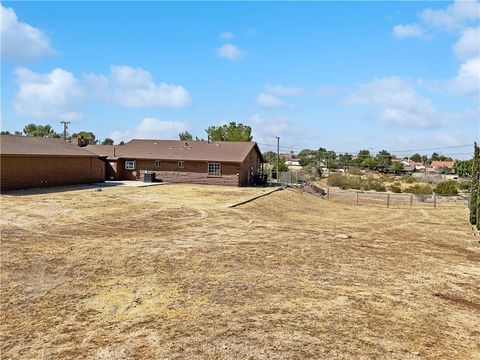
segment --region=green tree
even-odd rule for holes
[[[102,141],[102,145],[112,145],[114,144],[114,140],[110,138],[107,138]]]
[[[251,133],[252,131],[251,127],[240,123],[238,124],[235,122],[231,122],[227,125],[219,126],[211,126],[205,130],[208,136],[210,141],[251,141],[252,137]]]
[[[28,124],[24,127],[23,132],[26,136],[38,137],[53,138],[58,138],[61,136],[57,133],[56,133],[50,125],[38,125],[33,123],[29,123],[31,124]]]
[[[404,169],[404,165],[402,163],[398,162],[394,162],[390,167],[393,171],[396,174],[401,173]]]
[[[94,144],[96,139],[96,137],[94,133],[93,132],[81,131],[80,132],[72,134],[72,139],[76,139],[81,138],[89,140],[90,145],[91,144]]]
[[[372,156],[369,150],[365,150],[365,149],[359,151],[354,162],[357,167],[366,168],[368,168],[369,167],[367,163],[372,159]]]
[[[179,133],[179,139],[183,141],[192,141],[193,139],[193,137],[191,133],[187,131],[182,131],[184,132]]]
[[[12,134],[8,131],[1,131],[0,135],[1,134],[2,135],[10,135]]]
[[[125,142],[123,140],[119,142],[119,145],[125,145]]]
[[[417,162],[422,162],[422,156],[420,154],[416,153],[414,154],[410,157],[411,162],[412,161]]]
[[[263,153],[263,156],[266,161],[271,164],[273,163],[274,159],[276,159],[277,155],[275,152],[271,151],[266,151],[268,152]]]
[[[379,167],[384,169],[388,168],[392,164],[392,160],[393,156],[387,151],[385,150],[383,150],[379,152],[376,157],[378,164]]]
[[[352,158],[353,158],[351,154],[345,153],[347,154],[340,154],[338,157],[338,166],[346,170],[349,165],[351,164]]]
[[[280,172],[284,172],[288,171],[288,166],[286,165],[286,161],[285,157],[281,156],[280,157],[278,163],[278,171]],[[272,162],[274,172],[277,168],[277,157],[275,157]]]
[[[471,176],[472,176],[470,206],[470,223],[477,226],[477,229],[480,229],[480,205],[479,201],[480,175],[480,149],[476,142],[474,144],[474,155],[472,163]]]
[[[470,159],[471,160],[456,161],[454,170],[456,171],[454,172],[460,175],[468,175],[471,173],[472,165],[472,160]]]

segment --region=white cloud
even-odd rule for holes
[[[27,62],[36,60],[44,56],[57,54],[51,45],[49,40],[43,31],[33,27],[27,23],[19,22],[15,11],[11,8],[4,7],[0,5],[1,29],[1,50],[2,58]]]
[[[480,57],[476,57],[469,60],[462,64],[460,68],[457,76],[450,81],[449,86],[451,90],[457,93],[464,94],[468,94],[470,93],[478,95],[480,94]]]
[[[458,31],[462,29],[470,23],[479,19],[480,17],[480,4],[474,0],[458,0],[444,9],[433,9],[429,8],[424,10],[420,13],[420,18],[427,24],[435,28],[448,31]]]
[[[410,37],[423,38],[425,35],[423,29],[417,24],[413,24],[401,25],[402,24],[395,26],[393,30],[393,34],[398,38],[406,38]]]
[[[472,27],[464,29],[462,35],[458,41],[453,48],[456,55],[459,59],[465,60],[469,59],[473,57],[480,56],[480,26],[478,27]]]
[[[391,78],[376,79],[369,83],[359,85],[357,91],[353,94],[346,98],[346,103],[354,105],[367,105],[381,110],[379,116],[382,121],[408,127],[417,127],[421,128],[430,127],[439,124],[442,120],[437,110],[435,109],[430,100],[421,96],[410,82],[399,77],[389,77]]]
[[[110,137],[117,143],[121,141],[128,141],[132,139],[178,139],[178,134],[183,131],[189,128],[188,124],[180,121],[165,121],[154,118],[148,117],[142,120],[134,129],[123,130],[118,130],[111,133]]]
[[[301,95],[305,92],[304,91],[301,87],[295,86],[287,86],[277,85],[273,86],[268,84],[265,88],[265,92],[268,94],[276,96],[286,97],[291,96],[297,96]]]
[[[266,108],[276,108],[281,107],[287,105],[282,98],[287,97],[299,96],[305,94],[305,91],[300,87],[296,86],[270,85],[266,85],[264,91],[257,96],[256,103],[260,106]]]
[[[184,87],[180,85],[161,83],[156,84],[153,80],[151,73],[141,68],[135,68],[128,66],[111,66],[109,76],[90,74],[85,76],[86,81],[92,88],[92,93],[114,103],[124,107],[138,108],[143,107],[172,107],[176,108],[189,106],[191,103],[191,97],[188,91]]]
[[[265,108],[276,108],[281,107],[285,105],[284,101],[278,97],[268,94],[262,93],[257,97],[256,101],[257,105],[258,105]]]
[[[217,51],[217,53],[220,58],[224,58],[229,60],[234,61],[242,60],[244,57],[244,53],[236,46],[232,44],[228,43],[220,47]]]
[[[461,144],[460,137],[458,134],[446,133],[438,133],[433,135],[433,141],[437,144],[443,146],[456,146]]]
[[[82,98],[84,94],[77,78],[71,73],[62,69],[57,68],[46,74],[39,74],[24,68],[16,68],[15,73],[19,88],[13,101],[13,108],[18,115],[35,118],[64,120],[73,121],[81,119],[82,114],[73,110]]]
[[[231,32],[223,32],[220,34],[220,38],[224,40],[229,40],[234,38],[235,37],[233,33]]]

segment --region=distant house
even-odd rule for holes
[[[450,173],[454,173],[454,169],[455,163],[454,161],[432,161],[430,168],[431,169],[427,169],[427,171],[431,172],[442,173],[440,172]]]
[[[287,166],[289,170],[302,170],[303,167],[300,165],[299,161],[295,160],[289,160],[285,161],[285,163],[286,167]]]
[[[256,142],[222,142],[167,140],[132,140],[126,144],[121,146],[113,145],[88,145],[86,149],[99,155],[106,163],[106,178],[112,180],[143,180],[145,172],[154,172],[157,179],[165,182],[176,183],[188,183],[211,184],[243,186],[253,184],[258,174],[262,172],[263,158]]]
[[[424,171],[426,170],[426,166],[421,162],[412,162],[415,167],[415,171]]]
[[[98,155],[60,139],[32,137],[11,135],[0,135],[1,176],[1,190],[9,190],[53,186],[58,186],[99,182],[104,181],[105,177],[105,166],[103,161],[99,159]]]

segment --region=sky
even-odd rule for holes
[[[479,1],[436,2],[64,2],[3,2],[1,8],[1,130],[21,130],[26,123],[50,124],[60,133],[63,128],[60,121],[70,121],[69,132],[93,131],[99,139],[112,138],[117,142],[134,138],[176,139],[180,131],[187,130],[200,138],[206,138],[205,128],[234,121],[252,126],[254,139],[265,150],[274,150],[279,135],[282,150],[325,147],[340,152],[355,152],[364,148],[376,153],[383,148],[403,156],[416,149],[427,149],[458,158],[470,157],[473,142],[480,139],[480,5]]]

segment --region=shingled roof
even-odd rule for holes
[[[85,157],[98,157],[98,155],[76,145],[67,142],[62,139],[54,138],[31,137],[27,136],[9,135],[0,135],[0,153],[3,155],[9,155],[26,156],[30,155],[35,156],[54,156]]]
[[[142,140],[134,139],[124,145],[119,146],[113,145],[108,146],[88,145],[87,149],[102,156],[106,156],[110,159],[124,158],[141,159],[175,160],[196,161],[210,161],[242,163],[253,148],[261,155],[258,145],[254,142],[228,142],[165,140]],[[113,148],[115,148],[115,157],[113,154]]]

